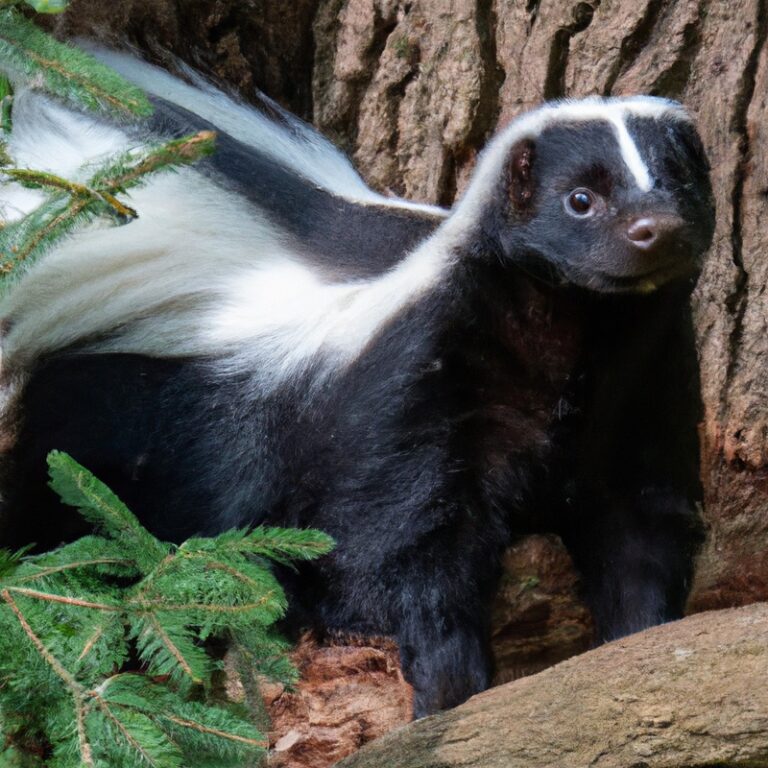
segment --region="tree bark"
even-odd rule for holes
[[[537,674],[487,691],[452,711],[428,718],[386,735],[338,764],[339,768],[611,768],[751,768],[768,765],[768,606],[762,604],[694,616],[614,642]]]
[[[55,22],[60,35],[87,34],[113,43],[127,39],[163,62],[167,49],[237,85],[247,97],[255,85],[313,123],[350,153],[371,185],[419,200],[450,204],[466,185],[478,152],[496,127],[544,99],[591,94],[649,93],[680,99],[695,117],[711,159],[718,214],[716,235],[693,301],[701,362],[704,417],[701,425],[703,513],[709,534],[700,554],[689,604],[690,612],[768,600],[768,290],[768,230],[764,226],[768,204],[768,0],[338,0],[125,0],[119,3],[75,0],[69,13]],[[537,537],[519,542],[507,557],[507,571],[496,607],[494,637],[499,682],[528,674],[588,647],[590,636],[589,615],[577,599],[576,577],[556,538]]]

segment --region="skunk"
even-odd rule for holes
[[[697,539],[699,385],[688,296],[713,233],[714,213],[707,160],[693,124],[679,104],[656,97],[592,98],[546,104],[515,119],[488,144],[461,199],[450,211],[381,196],[368,188],[346,158],[308,127],[273,106],[271,118],[230,98],[187,71],[186,82],[126,55],[100,51],[101,58],[153,95],[156,116],[141,126],[112,124],[71,110],[32,90],[19,90],[9,148],[16,164],[78,178],[90,164],[147,140],[211,126],[218,131],[218,152],[194,167],[155,177],[130,196],[140,218],[124,227],[87,226],[33,265],[0,304],[4,424],[14,438],[3,456],[3,544],[51,546],[83,533],[77,515],[61,506],[46,486],[46,453],[66,450],[108,484],[158,537],[173,541],[258,524],[320,528],[336,538],[335,552],[282,577],[289,593],[291,625],[396,638],[405,674],[414,687],[416,717],[455,705],[490,684],[489,614],[503,548],[521,534],[543,530],[560,534],[581,573],[600,642],[682,615]],[[0,186],[0,214],[18,218],[40,203],[37,192]]]

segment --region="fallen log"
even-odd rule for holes
[[[765,768],[768,764],[768,602],[740,608],[703,613],[620,640],[569,660],[533,676],[489,690],[453,710],[407,725],[381,738],[336,765],[340,768],[617,768]]]

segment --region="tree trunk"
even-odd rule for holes
[[[337,765],[341,768],[584,768],[755,768],[768,764],[768,606],[764,604],[698,615],[617,641],[563,663],[544,672],[486,691],[454,710],[425,719],[387,735]]]
[[[699,560],[688,610],[693,611],[768,600],[768,335],[768,259],[762,254],[768,242],[768,229],[759,225],[768,210],[768,0],[322,0],[125,0],[119,3],[75,0],[70,11],[54,23],[61,35],[86,34],[114,42],[127,38],[162,61],[165,48],[233,82],[247,94],[255,85],[308,119],[348,151],[372,186],[419,200],[450,204],[465,186],[478,151],[495,128],[543,99],[592,94],[650,93],[682,100],[697,121],[711,159],[718,212],[717,231],[694,300],[705,411],[701,427],[704,516],[709,532]],[[576,578],[560,545],[550,536],[521,541],[507,556],[508,568],[496,608],[494,638],[501,681],[530,673],[588,647],[589,616],[576,597]],[[508,694],[499,691],[479,700],[482,707]],[[615,659],[616,649],[589,659]]]

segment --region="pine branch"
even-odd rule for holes
[[[332,538],[317,531],[306,531],[299,529],[267,528],[258,527],[248,531],[230,531],[213,540],[190,539],[182,548],[192,551],[226,553],[245,555],[268,555],[271,559],[281,561],[313,559],[328,553],[334,546]]]
[[[14,8],[0,8],[0,67],[9,70],[60,98],[66,99],[75,105],[93,111],[106,111],[119,116],[147,117],[152,114],[152,107],[143,92],[126,81],[110,68],[100,63],[91,56],[73,46],[54,40]],[[51,8],[61,3],[41,0],[34,4]]]
[[[120,674],[111,678],[103,687],[105,697],[113,704],[137,710],[165,728],[169,728],[174,740],[181,749],[189,748],[219,756],[221,767],[234,759],[237,766],[248,755],[259,755],[269,743],[256,728],[231,711],[219,706],[208,706],[195,701],[182,702],[169,695],[164,688],[148,681],[146,677],[134,674]]]
[[[160,768],[237,768],[265,749],[266,739],[243,713],[210,704],[205,697],[219,663],[206,654],[204,642],[208,637],[232,638],[253,669],[288,683],[296,676],[285,655],[288,646],[271,628],[286,609],[285,597],[267,562],[272,558],[286,563],[289,552],[305,558],[328,549],[330,539],[316,532],[280,530],[232,531],[211,539],[196,538],[177,547],[157,541],[107,487],[66,454],[54,452],[49,458],[51,486],[106,534],[89,536],[41,556],[0,555],[7,565],[0,573],[0,730],[17,754],[24,754],[32,733],[45,740],[53,756],[49,765],[65,768],[84,765],[156,766]],[[146,674],[122,673],[132,644]]]
[[[72,692],[80,692],[82,688],[64,666],[50,651],[32,629],[24,614],[11,596],[8,589],[0,590],[0,596],[11,609],[18,620],[24,632],[40,654],[52,669]]]
[[[161,677],[167,677],[177,686],[186,692],[193,686],[204,686],[210,678],[214,666],[202,647],[195,644],[195,636],[183,620],[169,619],[156,609],[134,618],[131,639],[135,640],[139,657],[146,666],[149,674]]]
[[[146,176],[161,171],[192,164],[215,151],[216,132],[205,130],[189,136],[173,140],[161,145],[147,148],[141,152],[127,153],[96,173],[91,179],[90,184],[100,190],[115,192],[120,192],[141,184]]]
[[[82,198],[74,199],[63,193],[58,195],[51,196],[47,202],[21,220],[3,225],[0,231],[0,276],[14,276],[20,267],[32,261],[33,257],[41,255],[53,244],[75,230],[78,226],[87,222],[94,211],[87,211],[89,200]]]
[[[93,756],[93,751],[87,735],[85,720],[86,710],[78,700],[75,705],[76,722],[79,752],[83,764],[89,768],[95,768],[95,762]]]
[[[92,566],[100,567],[107,566],[130,566],[131,562],[127,559],[111,558],[93,558],[69,563],[59,566],[39,569],[37,572],[19,579],[20,583],[45,579],[51,576],[62,573],[66,571],[80,569]]]
[[[188,165],[213,152],[215,147],[215,134],[209,130],[156,146],[150,146],[109,161],[85,183],[74,182],[48,173],[28,169],[0,168],[0,175],[32,188],[46,188],[54,191],[46,203],[22,219],[0,228],[0,286],[7,286],[21,274],[23,270],[62,239],[98,216],[105,216],[120,224],[127,223],[139,215],[134,210],[117,199],[116,194],[138,186],[145,182],[148,175]]]
[[[51,487],[61,498],[64,503],[76,507],[86,519],[111,538],[119,540],[129,558],[147,574],[168,555],[169,547],[160,543],[143,528],[135,517],[113,492],[64,452],[54,451],[48,457]]]
[[[106,624],[102,624],[95,627],[93,634],[89,637],[77,659],[78,662],[83,662],[96,646],[99,641],[103,636],[106,628]]]
[[[12,593],[34,599],[46,601],[52,603],[59,603],[70,606],[81,608],[86,608],[105,611],[114,611],[119,610],[117,606],[104,603],[99,603],[86,600],[29,589],[18,587],[8,587],[3,593],[3,597],[7,593]]]
[[[34,170],[14,168],[0,169],[0,176],[5,176],[18,182],[23,186],[34,189],[49,188],[62,190],[77,198],[83,198],[98,202],[105,203],[112,208],[115,215],[126,220],[137,218],[138,214],[131,208],[125,205],[107,191],[92,188],[86,185],[64,179],[53,174]]]

